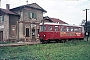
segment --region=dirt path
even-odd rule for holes
[[[38,42],[20,42],[7,44],[0,44],[0,47],[4,47],[13,46],[18,46],[29,45],[40,44],[39,40]]]

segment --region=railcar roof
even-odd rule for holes
[[[53,23],[45,22],[44,25],[58,25],[69,26],[79,27],[83,27],[82,26],[74,25],[67,24],[63,24]],[[43,25],[43,23],[40,23],[40,25]]]

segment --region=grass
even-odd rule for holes
[[[4,59],[9,60],[90,60],[90,39],[88,42],[85,40],[81,40],[83,41],[71,41],[64,43],[57,43],[43,44],[34,45],[32,46],[28,45],[15,47],[0,47],[0,60],[3,59],[1,60],[6,60]]]

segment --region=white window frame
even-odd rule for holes
[[[31,15],[28,17],[35,19],[37,18],[37,14],[35,12],[28,11],[30,12],[27,12]],[[32,15],[34,12],[34,17]],[[35,15],[36,14],[36,17]]]

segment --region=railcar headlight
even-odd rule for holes
[[[45,35],[44,36],[45,38]]]

